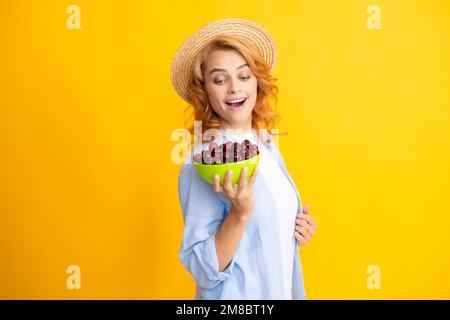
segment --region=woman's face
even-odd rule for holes
[[[252,111],[255,105],[257,94],[257,79],[252,73],[244,58],[235,50],[215,50],[208,55],[204,77],[205,81],[205,88],[212,108],[220,117],[221,127],[225,129],[239,129],[248,130],[252,128]],[[243,100],[245,98],[244,104],[231,104]]]

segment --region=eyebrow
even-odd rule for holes
[[[213,72],[220,71],[225,71],[225,72],[228,70],[219,68],[216,68],[212,69],[209,73],[210,76]],[[249,64],[247,63],[244,64],[236,68],[236,70],[238,70],[246,66],[250,67],[249,66]]]

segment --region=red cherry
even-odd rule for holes
[[[216,147],[217,149],[217,143],[214,142],[210,142],[208,146],[209,151],[213,151]]]
[[[225,155],[224,153],[224,163],[233,163],[234,161],[234,157],[231,153],[230,155]]]
[[[229,141],[225,143],[225,148],[228,150],[232,150],[234,146],[234,143],[230,141]]]
[[[250,140],[246,139],[245,139],[242,143],[241,145],[245,148],[249,148],[251,144]]]
[[[213,157],[215,164],[222,164],[223,162],[223,153],[224,152],[216,151]]]
[[[250,150],[249,154],[249,158],[253,158],[254,157],[258,154],[259,154],[259,151],[255,150]]]
[[[207,150],[203,150],[202,153],[202,163],[205,164],[210,164],[212,158],[211,153]]]
[[[195,154],[194,157],[194,162],[197,163],[201,164],[202,162],[202,154],[198,153],[199,154]]]

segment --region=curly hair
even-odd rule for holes
[[[263,58],[258,49],[252,42],[240,37],[226,36],[221,35],[215,38],[200,51],[196,57],[192,70],[192,76],[189,83],[189,92],[192,98],[191,104],[187,106],[185,113],[193,108],[193,112],[185,122],[191,135],[194,135],[194,121],[202,121],[202,135],[207,130],[213,128],[220,129],[219,116],[211,107],[207,92],[204,88],[205,81],[204,76],[208,55],[215,50],[235,50],[242,55],[248,64],[250,69],[257,79],[257,99],[252,114],[252,129],[256,130],[263,129],[270,131],[274,129],[277,122],[281,119],[281,115],[270,106],[269,100],[273,98],[276,106],[278,93],[278,88],[275,84],[276,79],[270,73],[269,67]],[[192,123],[188,127],[188,121],[194,116]],[[195,136],[191,141],[191,146],[194,142]],[[277,133],[269,132],[270,136]],[[278,133],[280,136],[288,133]]]

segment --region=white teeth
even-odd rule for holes
[[[228,103],[238,103],[243,101],[247,98],[242,98],[244,99],[236,100],[230,100],[226,102]]]

